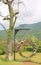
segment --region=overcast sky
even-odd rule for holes
[[[41,22],[41,0],[20,0],[24,2],[24,4],[20,4],[20,9],[19,7],[20,12],[19,10],[20,14],[19,13],[18,18],[16,22],[15,26],[17,26],[21,24],[31,24],[39,22]],[[8,6],[3,4],[4,3],[0,3],[0,12],[1,10],[3,17],[5,14],[5,16],[10,13],[8,11]],[[1,21],[3,25],[7,28],[8,28],[9,24],[8,22],[7,24],[5,20],[5,23],[2,19],[2,17],[0,17],[0,23]],[[1,27],[0,27],[1,29],[3,28]],[[24,5],[25,3],[25,7]],[[16,9],[16,6],[15,7]]]

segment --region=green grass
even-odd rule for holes
[[[32,62],[36,63],[36,64],[41,65],[40,63],[41,63],[41,53],[38,53],[34,56],[32,58],[26,59],[26,58],[23,58],[19,55],[19,53],[16,53],[16,61],[13,60],[12,61],[5,61],[5,57],[6,57],[6,55],[0,55],[0,65],[16,65],[17,64],[17,65],[22,65],[22,61],[25,61],[26,60],[27,61],[27,60],[31,60]],[[23,54],[27,55],[27,53],[30,54],[30,52],[24,52]],[[14,59],[14,56],[12,57]],[[13,54],[13,55],[15,55]]]

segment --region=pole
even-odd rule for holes
[[[14,31],[14,62],[16,60],[15,57],[15,51],[16,53],[15,49],[16,51],[15,47],[16,49],[15,40],[15,29]]]

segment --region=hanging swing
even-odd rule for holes
[[[37,51],[37,48],[35,43],[33,42],[31,41],[33,40],[25,40],[21,41],[21,42],[18,46],[18,51],[21,57],[22,56],[24,58],[29,58],[35,55]],[[26,42],[27,43],[28,43],[29,41],[29,43],[32,47],[33,49],[32,54],[28,56],[24,56],[22,53],[22,49]]]

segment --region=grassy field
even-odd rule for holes
[[[23,58],[18,54],[20,53],[16,53],[16,61],[12,60],[13,61],[5,61],[5,59],[6,55],[0,55],[0,65],[17,65],[15,64],[20,65],[28,65],[23,62],[26,61],[31,60],[34,64],[31,65],[41,65],[41,53],[37,53],[36,55],[31,58],[27,59]],[[23,53],[26,55],[27,55],[27,52]],[[30,54],[29,51],[28,54]],[[14,57],[15,56],[11,57],[14,58]],[[29,62],[28,64],[30,65]],[[14,55],[14,54],[13,53],[13,55]]]

